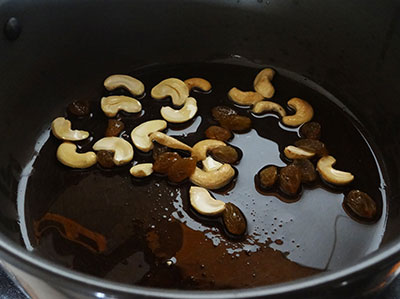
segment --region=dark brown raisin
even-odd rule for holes
[[[245,234],[247,229],[247,222],[245,217],[238,207],[231,203],[227,203],[225,206],[225,209],[222,216],[223,216],[223,221],[226,229],[230,234],[240,236]]]
[[[304,149],[315,153],[316,155],[321,157],[324,156],[328,155],[328,151],[324,143],[318,140],[310,139],[301,139],[295,142],[296,147],[297,146]]]
[[[187,158],[185,158],[177,160],[176,162],[172,164],[170,168],[168,170],[168,179],[172,182],[178,183],[181,182],[192,175],[195,170],[196,166],[197,160],[191,157]]]
[[[321,135],[321,125],[317,122],[308,122],[301,127],[300,132],[301,136],[306,139],[313,139],[317,140],[320,139]]]
[[[245,116],[236,115],[232,115],[232,116],[220,120],[220,125],[224,128],[237,132],[244,132],[250,130],[252,125],[251,119]]]
[[[166,152],[158,156],[153,165],[153,170],[158,173],[167,174],[170,167],[176,162],[181,159],[180,155],[175,152]]]
[[[301,175],[301,181],[304,183],[311,183],[315,181],[317,177],[317,174],[314,165],[307,159],[295,159],[292,164],[297,167],[299,168]]]
[[[109,151],[101,150],[97,152],[97,161],[102,167],[107,168],[111,168],[115,166],[115,164],[113,160],[114,153]]]
[[[278,170],[276,166],[268,166],[259,172],[259,178],[260,186],[265,189],[269,189],[273,187],[275,184],[278,178]]]
[[[351,190],[347,195],[344,200],[344,205],[358,216],[365,219],[374,219],[377,213],[377,209],[375,201],[367,194],[359,190]]]
[[[290,196],[293,196],[297,194],[299,190],[301,183],[301,174],[299,168],[293,165],[288,165],[280,170],[279,175],[279,187],[282,192]]]
[[[205,132],[206,137],[210,139],[214,139],[223,141],[227,141],[232,138],[232,133],[228,130],[219,126],[210,126]]]
[[[214,119],[220,122],[220,121],[225,119],[233,115],[237,115],[237,112],[233,109],[229,107],[225,106],[217,106],[213,108],[212,109],[212,115]]]
[[[216,160],[222,163],[224,163],[233,164],[237,162],[239,158],[239,155],[237,151],[233,147],[224,145],[225,146],[220,146],[211,150],[210,155]]]
[[[108,125],[105,134],[106,137],[118,136],[124,129],[125,125],[124,124],[121,120],[115,119],[109,119],[108,121]]]
[[[83,100],[78,100],[69,104],[67,108],[69,114],[70,113],[71,114],[79,117],[88,115],[90,112],[90,106],[89,101]]]

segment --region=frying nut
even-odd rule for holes
[[[258,73],[254,81],[254,87],[255,91],[262,95],[263,97],[268,98],[272,98],[274,95],[275,91],[274,87],[271,82],[275,74],[274,70],[270,68],[266,68],[264,69]]]
[[[132,167],[130,170],[131,175],[138,178],[141,178],[149,176],[153,173],[153,164],[151,163],[141,163]]]
[[[260,94],[259,93],[250,91],[244,92],[234,87],[228,92],[228,96],[229,96],[231,100],[240,105],[242,105],[249,106],[261,101],[265,98]]]
[[[198,161],[201,161],[207,158],[207,152],[211,150],[220,146],[224,146],[227,145],[223,142],[218,140],[210,139],[205,139],[207,140],[202,140],[196,143],[192,148],[192,156],[197,158]]]
[[[176,139],[161,132],[152,132],[149,137],[151,141],[155,141],[160,144],[168,147],[174,149],[178,149],[187,151],[191,152],[192,148],[184,143]]]
[[[212,171],[217,170],[223,166],[223,164],[215,160],[210,156],[203,160],[202,161],[203,169],[207,172],[208,172]]]
[[[218,170],[210,171],[208,172],[197,167],[194,172],[190,177],[191,182],[201,187],[212,190],[221,188],[227,185],[233,178],[235,174],[235,171],[231,165],[227,164],[223,164]]]
[[[353,181],[354,177],[351,173],[337,170],[332,167],[336,162],[335,158],[331,156],[325,156],[321,158],[320,159],[317,164],[317,169],[318,171],[321,175],[324,180],[335,185],[344,185],[349,183]]]
[[[167,126],[167,122],[163,120],[150,120],[139,125],[132,130],[131,134],[131,138],[135,146],[139,149],[145,152],[149,152],[153,147],[153,145],[152,141],[149,136],[151,133],[164,130]]]
[[[51,125],[52,132],[55,137],[62,140],[69,141],[76,141],[83,140],[89,137],[89,133],[87,131],[77,130],[72,130],[71,127],[71,122],[63,117],[59,117],[55,119],[54,119]]]
[[[192,90],[193,88],[197,88],[205,92],[206,92],[210,91],[212,87],[209,81],[206,80],[202,78],[191,78],[184,81],[184,82],[187,86],[189,90]]]
[[[193,208],[198,212],[203,215],[207,216],[211,216],[221,214],[225,209],[225,204],[223,201],[214,199],[210,194],[205,188],[192,186],[189,191],[190,197],[190,202]]]
[[[160,112],[163,118],[167,121],[171,123],[183,123],[193,118],[197,112],[198,108],[197,107],[197,102],[194,98],[190,97],[186,99],[186,101],[184,105],[181,109],[177,110],[167,106],[162,107]]]
[[[282,117],[286,116],[286,112],[282,106],[274,102],[268,101],[262,101],[255,104],[252,110],[254,113],[259,114],[266,112],[270,112],[270,111],[278,113],[281,117]]]
[[[125,96],[109,96],[107,97],[103,97],[101,100],[101,108],[105,114],[105,115],[109,117],[113,117],[121,110],[131,113],[136,113],[141,111],[142,107],[141,103],[137,100],[133,98]]]
[[[112,75],[107,78],[104,82],[104,85],[107,90],[110,91],[121,87],[127,89],[132,95],[137,96],[144,94],[145,88],[143,84],[140,80],[127,75],[123,75],[117,74],[116,75]]]
[[[189,96],[189,89],[186,84],[182,81],[178,79],[174,78],[170,78],[162,81],[154,87],[151,91],[151,96],[156,99],[162,99],[168,96],[170,96],[174,105],[179,106],[183,105]]]
[[[294,109],[297,112],[293,115],[291,115],[283,117],[282,122],[286,125],[295,127],[300,125],[309,121],[313,118],[313,114],[314,114],[312,106],[306,101],[299,98],[293,98],[287,102],[288,106]]]
[[[96,151],[104,150],[114,152],[113,162],[118,166],[125,164],[131,161],[133,158],[134,153],[132,145],[124,139],[117,137],[104,137],[96,142],[93,146],[93,149]]]
[[[285,156],[290,159],[309,159],[311,158],[316,154],[314,153],[298,147],[290,145],[290,146],[285,147],[284,152]]]
[[[96,164],[97,160],[97,156],[94,152],[78,153],[76,152],[77,146],[70,142],[64,142],[58,147],[56,155],[58,160],[63,164],[69,167],[74,168],[88,168]]]

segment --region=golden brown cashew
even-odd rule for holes
[[[126,75],[115,74],[117,75],[112,75],[107,78],[104,82],[104,85],[106,89],[110,91],[121,87],[127,89],[132,95],[137,96],[142,95],[144,92],[145,88],[142,82],[139,80],[130,76]]]
[[[197,112],[197,102],[194,98],[190,97],[186,99],[186,101],[184,105],[181,109],[177,110],[167,106],[162,107],[160,111],[161,114],[163,118],[167,121],[171,123],[182,123],[187,121],[193,118]]]
[[[108,116],[109,117],[113,117],[121,110],[122,110],[129,113],[136,113],[141,111],[142,107],[141,103],[137,100],[133,98],[125,96],[109,96],[107,97],[103,97],[101,100],[101,109],[103,110],[104,114]]]
[[[134,165],[130,170],[131,175],[138,178],[141,178],[149,176],[153,173],[153,164],[151,163],[139,163],[141,164]]]
[[[255,104],[252,110],[254,113],[259,114],[272,111],[277,113],[282,117],[286,116],[286,113],[283,107],[280,105],[274,102],[268,101],[262,101]]]
[[[231,182],[235,175],[235,171],[231,165],[227,164],[223,164],[218,170],[208,172],[201,169],[197,167],[194,172],[190,177],[191,182],[197,185],[207,189],[213,190],[221,188],[225,186],[230,182]]]
[[[184,82],[187,86],[189,90],[192,90],[193,88],[197,88],[205,92],[206,92],[210,91],[212,87],[210,82],[202,78],[191,78],[184,81]]]
[[[69,167],[74,168],[82,168],[80,169],[88,168],[96,164],[97,160],[97,156],[94,152],[78,153],[76,152],[77,146],[70,142],[64,142],[58,147],[56,155],[58,160],[63,164]]]
[[[59,117],[55,119],[54,119],[51,125],[52,132],[55,137],[62,140],[69,141],[76,141],[83,140],[89,137],[89,133],[87,131],[79,130],[72,130],[71,127],[71,122],[63,117]]]
[[[176,139],[161,132],[155,132],[150,134],[149,138],[151,139],[149,140],[155,141],[160,144],[168,147],[174,149],[178,149],[187,151],[191,152],[192,148],[191,147]]]
[[[234,87],[228,92],[228,96],[229,96],[231,100],[240,105],[253,105],[258,102],[262,101],[264,97],[260,94],[259,93],[250,91],[244,92]]]
[[[308,159],[312,158],[315,154],[315,153],[307,151],[307,150],[294,146],[288,146],[284,149],[284,153],[287,158],[292,159]]]
[[[145,152],[149,152],[153,147],[153,145],[152,141],[149,137],[151,133],[164,130],[167,126],[167,122],[163,120],[150,120],[139,125],[132,130],[131,134],[131,138],[135,146],[139,149]]]
[[[217,147],[227,145],[223,142],[218,140],[212,139],[205,139],[207,140],[202,140],[196,143],[192,148],[192,156],[197,158],[198,161],[201,161],[207,158],[207,152]]]
[[[96,151],[104,150],[114,152],[113,160],[116,165],[121,165],[125,164],[129,162],[133,159],[134,153],[133,148],[131,144],[125,140],[119,137],[104,137],[96,142],[93,146],[93,149]]]
[[[337,185],[344,185],[349,183],[353,181],[354,177],[351,173],[337,170],[332,167],[336,162],[335,158],[331,156],[325,156],[321,158],[320,159],[317,164],[317,169],[318,171],[321,175],[324,180],[330,183]]]
[[[182,81],[178,79],[174,78],[170,78],[162,81],[155,86],[151,91],[151,96],[156,99],[162,99],[168,96],[170,96],[174,105],[180,106],[184,104],[189,95],[189,90],[186,84]]]
[[[206,216],[215,215],[221,214],[225,209],[225,204],[223,201],[214,199],[210,194],[205,188],[192,186],[189,191],[190,195],[190,202],[194,209],[201,214]]]
[[[297,112],[293,115],[291,115],[283,117],[282,120],[283,123],[288,126],[298,126],[309,121],[313,118],[313,114],[314,114],[312,106],[306,101],[299,98],[293,98],[287,102],[288,106],[294,109]]]
[[[275,92],[274,86],[273,86],[271,82],[275,74],[274,70],[270,68],[266,68],[259,72],[254,81],[254,89],[265,98],[272,98]]]

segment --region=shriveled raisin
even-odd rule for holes
[[[269,166],[260,171],[258,175],[259,177],[260,186],[265,189],[269,189],[273,187],[276,182],[278,178],[278,170],[276,166]]]
[[[174,163],[171,166],[168,170],[168,179],[172,182],[178,183],[191,176],[195,170],[196,166],[197,160],[191,157],[187,158],[182,158],[178,160]]]
[[[301,181],[304,183],[311,183],[315,181],[317,177],[317,174],[314,165],[307,159],[295,159],[292,164],[297,167],[299,168],[301,175]]]
[[[154,146],[152,152],[152,156],[154,160],[157,160],[160,155],[164,153],[169,151],[168,147],[160,144],[156,142],[154,142]]]
[[[225,119],[233,115],[237,115],[237,113],[234,109],[227,106],[217,106],[213,108],[212,109],[212,115],[215,120],[220,121]]]
[[[375,201],[367,194],[359,190],[351,190],[347,195],[344,200],[343,204],[358,216],[365,219],[374,219],[377,213],[377,209]]]
[[[301,136],[304,138],[309,139],[313,139],[317,140],[320,139],[321,135],[321,125],[317,122],[308,122],[301,127],[300,132]]]
[[[250,130],[252,125],[251,119],[249,117],[237,115],[233,115],[219,121],[221,126],[232,131],[240,132],[244,132]]]
[[[245,217],[241,211],[238,207],[231,203],[227,203],[225,206],[225,209],[222,215],[223,217],[223,221],[226,229],[229,233],[233,235],[240,236],[246,233],[247,227],[247,222]]]
[[[67,108],[68,113],[73,114],[71,115],[77,116],[79,117],[88,115],[90,112],[90,106],[89,101],[83,100],[78,100],[69,104]]]
[[[205,132],[206,137],[210,139],[214,139],[222,141],[227,141],[232,138],[232,133],[228,130],[219,126],[210,126]]]
[[[301,139],[297,141],[296,140],[295,145],[306,150],[313,152],[318,156],[322,157],[323,156],[328,155],[328,151],[324,143],[318,140],[310,139]]]
[[[301,174],[299,168],[293,165],[288,165],[280,170],[279,177],[279,187],[282,192],[290,196],[293,196],[297,194],[299,190],[301,183]]]
[[[153,165],[153,170],[158,173],[167,174],[170,167],[176,162],[181,159],[180,155],[175,152],[166,152],[158,156]]]
[[[115,166],[113,159],[114,153],[109,151],[101,150],[97,152],[97,161],[102,167],[107,168],[111,168]]]
[[[224,163],[233,164],[237,162],[239,158],[239,155],[237,151],[233,147],[225,145],[212,149],[210,153],[213,158],[218,161],[222,163]]]
[[[108,125],[105,134],[106,137],[118,136],[124,129],[125,125],[124,124],[121,120],[115,119],[109,119],[108,121]]]

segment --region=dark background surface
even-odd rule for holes
[[[9,278],[7,274],[0,268],[0,299],[25,299],[27,298],[15,285]],[[400,299],[400,276],[390,285],[387,288],[384,292],[378,295],[365,297],[357,297],[364,299]],[[357,298],[352,297],[355,299]]]

